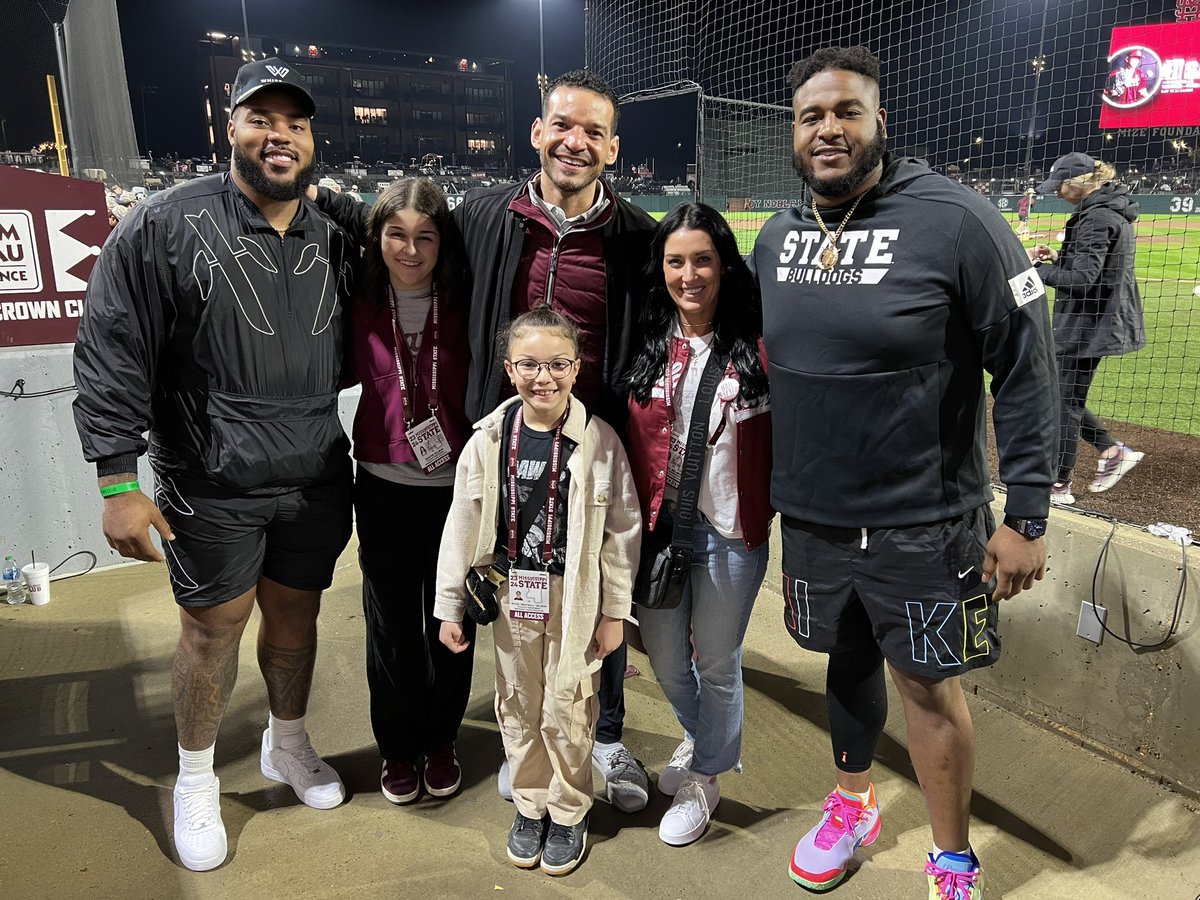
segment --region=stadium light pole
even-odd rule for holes
[[[246,6],[245,0],[241,0],[241,7],[243,22],[243,29],[244,49],[248,51],[250,43]]]
[[[540,95],[544,97],[549,80],[546,74],[544,54],[544,34],[543,11],[543,0],[538,0],[539,24],[539,65],[538,84]]]
[[[1026,177],[1032,177],[1032,158],[1038,97],[1041,76],[1046,67],[1046,62],[1044,54],[1044,45],[1048,8],[1050,0],[1043,0],[1043,10],[1039,35],[1038,54],[1031,62],[1034,73],[1034,82],[1025,165]]]

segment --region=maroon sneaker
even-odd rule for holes
[[[391,802],[397,804],[407,804],[416,800],[420,792],[420,780],[414,763],[395,760],[384,759],[382,767],[381,788],[383,795]]]
[[[436,797],[445,797],[454,794],[461,786],[461,770],[456,757],[453,742],[427,754],[424,772],[424,781],[429,794]]]

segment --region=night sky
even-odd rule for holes
[[[538,0],[439,0],[435,2],[340,0],[334,3],[309,0],[245,0],[250,33],[310,42],[467,56],[487,56],[513,60],[515,157],[519,166],[536,164],[527,137],[529,124],[538,113]],[[197,41],[206,31],[242,32],[241,3],[234,0],[116,0],[139,150],[203,157],[205,148],[196,82]],[[19,72],[0,97],[0,116],[4,117],[9,149],[24,150],[51,137],[44,73],[56,71],[52,31],[36,0],[0,0],[0,10],[9,27],[0,36],[0,52]],[[627,164],[656,156],[667,177],[682,174],[684,163],[693,159],[694,100],[679,106],[677,115],[665,110],[632,110],[622,123],[623,151]],[[546,69],[551,76],[584,64],[584,0],[543,0]],[[61,17],[63,6],[58,0],[39,0],[48,14]],[[664,114],[671,124],[663,128]]]
[[[871,40],[857,32],[874,20],[927,21],[913,40],[872,42],[884,60],[894,144],[926,154],[934,164],[960,163],[972,154],[971,169],[988,165],[1013,167],[1023,162],[1031,128],[1037,135],[1036,167],[1073,148],[1103,153],[1124,164],[1172,152],[1162,140],[1103,136],[1096,125],[1096,90],[1103,77],[1102,53],[1113,23],[1173,21],[1175,0],[1132,0],[1120,7],[1108,0],[1008,0],[971,5],[935,0],[895,0],[887,11],[861,4],[838,5],[824,20],[828,30],[760,30],[773,3],[710,0],[699,7],[745,20],[734,35],[691,33],[699,42],[735,40],[734,61],[719,53],[720,64],[750,67],[769,96],[750,98],[786,103],[783,75],[788,63],[822,44]],[[245,0],[250,32],[310,43],[510,59],[514,88],[514,133],[517,165],[532,166],[536,161],[526,135],[538,109],[538,0]],[[117,0],[133,116],[140,152],[201,156],[205,153],[197,78],[197,41],[206,30],[242,31],[240,0]],[[46,15],[62,18],[64,0],[0,0],[0,56],[7,66],[0,94],[1,145],[21,151],[51,137],[44,74],[56,71],[52,29]],[[626,165],[654,160],[660,180],[680,177],[695,154],[695,96],[626,105],[621,112],[621,156]],[[584,64],[584,0],[543,0],[546,68],[551,76]],[[1044,9],[1050,13],[1044,52],[1050,64],[1035,108],[1029,101],[1030,59],[1036,52],[1036,22]],[[971,60],[990,55],[992,68],[973,65]],[[957,84],[958,93],[948,98],[940,85]],[[801,12],[775,10],[794,22]],[[981,147],[972,148],[975,135],[986,135]],[[711,87],[721,90],[722,70]]]

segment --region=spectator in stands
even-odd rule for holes
[[[881,822],[870,770],[887,715],[884,662],[904,704],[909,750],[930,819],[934,846],[925,863],[931,900],[980,900],[984,878],[969,839],[969,812],[975,756],[974,734],[959,675],[999,659],[997,602],[1031,588],[1045,574],[1045,533],[1056,434],[1053,365],[1045,291],[1010,225],[986,199],[934,172],[921,160],[893,157],[886,149],[886,111],[880,107],[879,60],[864,47],[821,49],[792,68],[794,166],[811,193],[806,204],[777,214],[762,228],[750,257],[760,285],[771,390],[774,460],[770,500],[781,515],[785,625],[800,647],[829,654],[826,694],[837,782],[819,820],[794,848],[790,875],[809,889],[826,890],[841,881],[856,849],[877,839]],[[1001,479],[1008,487],[1004,525],[994,527],[986,452],[984,370],[990,372]]]
[[[1066,224],[1064,241],[1059,252],[1042,243],[1027,251],[1044,282],[1056,289],[1053,323],[1061,400],[1060,434],[1057,475],[1050,499],[1057,504],[1073,505],[1072,478],[1080,436],[1092,444],[1100,455],[1096,473],[1088,487],[1093,494],[1111,489],[1145,457],[1116,439],[1086,406],[1087,395],[1103,357],[1139,351],[1146,344],[1142,304],[1134,272],[1136,241],[1134,228],[1139,206],[1130,199],[1128,189],[1118,182],[1113,166],[1076,151],[1057,159],[1038,191],[1045,194],[1054,193],[1078,208]]]

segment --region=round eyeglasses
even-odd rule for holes
[[[540,362],[526,358],[514,361],[508,359],[509,363],[524,380],[531,381],[536,379],[544,367],[554,380],[560,380],[567,377],[572,371],[578,360],[562,358],[557,358],[547,362]]]

